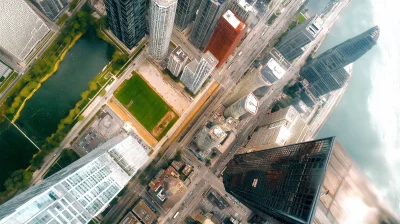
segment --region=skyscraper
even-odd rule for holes
[[[332,72],[331,72],[329,76],[323,76],[326,78],[317,80],[314,82],[308,87],[310,92],[316,97],[317,97],[321,96],[338,89],[342,88],[347,81],[350,77],[352,73],[352,69],[353,63],[350,64],[343,68],[338,69]]]
[[[186,28],[188,24],[192,22],[195,18],[196,16],[196,12],[199,7],[201,1],[199,0],[179,0],[177,6],[175,21],[175,24],[178,29],[182,31]]]
[[[349,64],[354,62],[372,48],[377,42],[379,35],[379,29],[377,25],[361,34],[342,43],[336,46],[331,49],[326,51],[317,57],[306,64],[300,71],[300,75],[304,77],[311,85],[320,80],[324,83],[330,85],[334,76],[335,77],[346,75],[343,72],[343,68]],[[342,83],[340,87],[343,87]]]
[[[205,48],[213,32],[217,23],[225,11],[227,7],[227,0],[201,0],[200,6],[193,26],[190,36],[189,40],[198,48],[202,50]]]
[[[258,214],[266,217],[271,216],[280,221],[287,223],[311,223],[317,206],[321,191],[321,186],[325,176],[328,163],[330,157],[333,149],[334,137],[323,139],[303,143],[285,146],[247,153],[235,155],[233,159],[228,163],[223,175],[223,181],[226,190],[244,204]]]
[[[146,0],[105,0],[104,2],[107,13],[108,23],[112,32],[120,41],[124,43],[126,47],[130,49],[134,47],[145,35],[146,27],[146,21],[145,17],[146,13]]]
[[[229,57],[235,49],[241,40],[245,33],[247,28],[246,24],[239,20],[232,12],[233,11],[228,10],[220,19],[210,40],[205,50],[206,51],[210,51],[219,61],[216,67],[220,67]]]
[[[187,89],[194,94],[196,94],[207,79],[211,74],[214,69],[218,63],[218,61],[208,50],[202,57],[199,63],[197,60],[192,61],[192,62],[185,66],[184,70],[180,79]]]
[[[255,94],[250,93],[249,95],[239,100],[224,110],[224,117],[227,118],[231,117],[235,119],[239,119],[242,115],[249,114],[253,115],[257,113],[259,103],[257,99],[254,95]]]
[[[175,15],[177,4],[177,0],[151,0],[150,7],[150,37],[149,41],[150,43],[149,52],[152,57],[157,60],[161,60],[167,56],[174,23]]]
[[[251,137],[249,141],[246,145],[246,149],[254,151],[257,150],[264,149],[302,142],[309,137],[310,133],[308,126],[297,111],[293,106],[290,106],[270,114],[265,117],[258,125]]]
[[[324,139],[236,155],[229,163],[223,174],[224,184],[226,190],[259,215],[266,219],[268,223],[274,223],[307,224],[315,223],[327,224],[362,223],[399,223],[398,219],[387,206],[377,195],[375,190],[361,173],[340,144],[333,137]]]
[[[188,55],[184,52],[180,46],[178,46],[172,51],[169,57],[167,67],[170,72],[176,77],[178,77],[181,71],[182,71],[188,60]]]
[[[34,0],[34,3],[40,8],[42,12],[46,14],[47,17],[54,21],[59,15],[62,11],[68,4],[67,0]]]
[[[19,0],[9,0],[5,1],[0,1],[0,46],[9,54],[21,62],[33,51],[36,46],[50,30],[45,23],[33,10],[25,1]]]
[[[228,7],[240,20],[244,22],[248,25],[250,25],[249,23],[251,19],[251,18],[255,12],[254,8],[245,0],[231,0],[229,5]]]
[[[257,89],[261,87],[269,85],[269,84],[268,80],[264,77],[258,69],[257,69],[250,72],[244,76],[242,80],[240,80],[233,90],[233,91],[224,103],[222,104],[226,107],[230,106],[231,105],[240,99],[255,91]]]
[[[87,223],[105,209],[114,197],[119,193],[138,170],[147,160],[148,156],[142,145],[135,139],[131,136],[125,137],[118,136],[108,141],[75,162],[64,168],[60,171],[15,197],[0,206],[0,224],[19,223]]]
[[[288,61],[292,61],[303,54],[306,47],[309,43],[313,41],[322,29],[323,21],[321,18],[316,15],[310,18],[287,33],[287,34],[282,40],[276,48]]]

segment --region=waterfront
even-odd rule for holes
[[[381,29],[381,35],[377,46],[353,64],[353,74],[346,92],[339,104],[320,131],[318,138],[330,136],[336,136],[340,143],[344,146],[361,170],[372,182],[379,192],[391,206],[394,210],[399,211],[399,184],[397,172],[399,161],[398,153],[399,147],[399,109],[397,99],[390,96],[399,91],[398,63],[400,47],[398,43],[398,32],[391,33],[391,29],[396,30],[387,20],[386,13],[393,14],[389,12],[388,5],[376,0],[354,0],[342,14],[321,46],[318,54],[366,30],[375,25],[379,25]],[[319,4],[319,0],[311,0],[310,4]],[[310,11],[316,7],[311,6]]]
[[[69,112],[81,98],[80,94],[88,88],[88,82],[92,80],[109,62],[114,51],[113,47],[97,37],[93,29],[89,29],[89,31],[79,39],[60,64],[56,73],[48,79],[26,104],[19,117],[15,123],[39,146],[44,142],[46,138],[56,131],[58,125],[61,119],[65,118]],[[14,128],[7,122],[2,124],[0,136],[1,153],[0,162],[2,169],[0,173],[0,184],[10,175],[9,174],[18,169],[25,168],[29,165],[29,161],[37,149]]]

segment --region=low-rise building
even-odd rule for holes
[[[132,210],[137,217],[139,218],[142,223],[147,224],[151,224],[158,218],[156,214],[154,212],[146,203],[146,202],[141,199],[142,200],[139,200]]]
[[[134,215],[130,210],[127,215],[118,223],[121,224],[141,224],[141,223]]]
[[[183,166],[185,166],[185,163],[181,161],[177,161],[176,160],[172,161],[171,165],[175,170],[180,171]]]
[[[179,173],[171,166],[168,167],[168,168],[164,170],[162,169],[160,170],[153,180],[149,183],[149,187],[154,191],[157,192],[163,186],[164,182],[165,179],[169,177],[174,177],[179,178]]]

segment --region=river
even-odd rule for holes
[[[81,98],[80,94],[88,88],[88,82],[92,80],[109,62],[114,51],[112,46],[97,37],[95,31],[91,29],[81,37],[67,54],[64,59],[60,64],[56,73],[43,83],[41,87],[27,103],[22,111],[20,116],[16,122],[17,126],[34,142],[39,146],[44,143],[46,138],[56,131],[58,125],[61,119],[65,118],[69,112]],[[0,173],[0,183],[4,183],[5,179],[14,171],[29,166],[29,161],[38,150],[15,128],[7,122],[0,125],[0,162],[1,166]]]
[[[400,104],[398,98],[400,94],[400,68],[399,64],[400,58],[400,33],[397,26],[400,22],[400,17],[397,11],[397,7],[392,5],[395,1],[387,0],[353,0],[348,7],[342,14],[321,46],[318,54],[350,38],[359,34],[375,25],[379,25],[381,30],[380,37],[376,46],[364,56],[354,63],[353,74],[347,90],[339,104],[323,126],[317,138],[336,136],[339,141],[349,153],[360,169],[373,184],[382,198],[389,203],[394,210],[400,213],[399,203],[400,199],[400,181],[398,173],[400,166]],[[316,13],[323,9],[321,2],[329,2],[325,0],[310,0],[309,7],[310,14]],[[387,15],[391,15],[390,20]]]

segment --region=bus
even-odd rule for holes
[[[174,220],[179,214],[179,211],[178,213],[177,211],[173,217]]]

